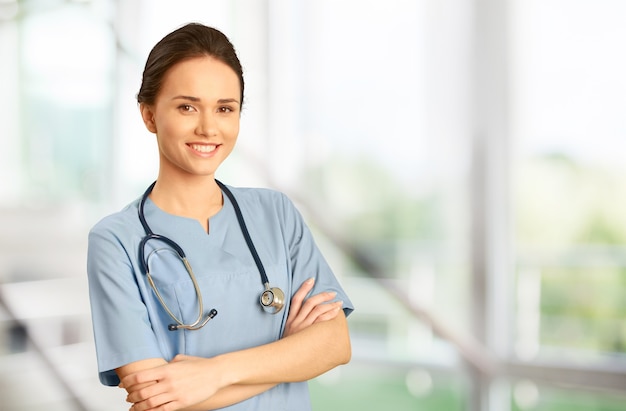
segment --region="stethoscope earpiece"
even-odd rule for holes
[[[267,311],[273,314],[276,314],[281,311],[284,306],[285,296],[284,298],[284,293],[280,288],[276,287],[269,288],[269,284],[265,284],[266,290],[261,294],[260,301],[263,308]],[[270,310],[273,308],[273,311]]]

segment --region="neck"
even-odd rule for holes
[[[223,202],[222,193],[213,176],[196,176],[182,180],[168,178],[160,174],[150,196],[151,200],[160,208],[168,213],[185,217],[197,219],[204,226],[206,226],[208,219],[215,214],[221,209]]]

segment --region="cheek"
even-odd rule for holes
[[[174,121],[170,121],[172,120],[163,117],[159,118],[157,116],[157,120],[155,124],[157,135],[163,138],[170,139],[176,138],[186,134],[193,130],[194,126],[184,119],[177,119]]]
[[[240,124],[239,120],[238,119],[235,121],[231,121],[225,122],[222,129],[223,133],[229,137],[230,138],[235,138],[237,137],[239,132]]]
[[[234,137],[237,137],[239,132],[239,124],[238,122],[236,126],[234,126],[233,131]]]

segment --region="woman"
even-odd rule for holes
[[[244,85],[241,66],[231,42],[220,31],[198,24],[189,24],[165,36],[152,50],[147,60],[138,99],[141,116],[148,130],[155,134],[159,152],[159,170],[156,182],[142,196],[121,211],[103,219],[89,232],[88,273],[100,381],[107,385],[119,385],[127,390],[132,410],[207,410],[225,407],[230,410],[310,410],[306,381],[350,360],[351,351],[346,316],[354,309],[314,242],[310,232],[292,203],[282,194],[273,190],[236,188],[223,185],[214,177],[218,167],[233,150],[238,135]]]

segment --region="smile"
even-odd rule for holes
[[[196,151],[203,153],[208,153],[212,152],[216,149],[216,145],[193,144],[192,144],[190,144],[189,147]]]

